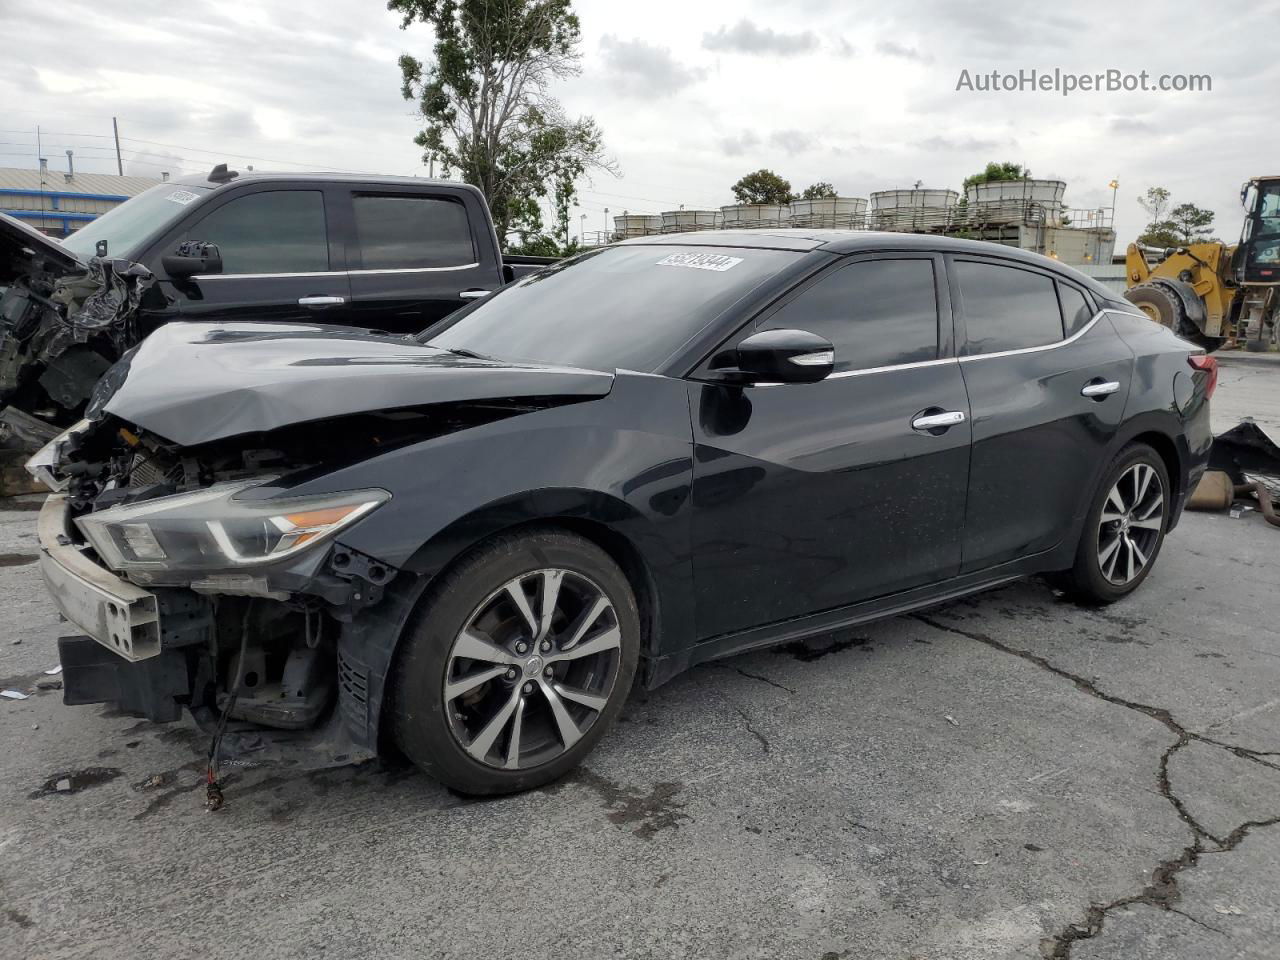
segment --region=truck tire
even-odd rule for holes
[[[1170,330],[1180,337],[1194,343],[1209,352],[1216,350],[1221,344],[1221,339],[1207,336],[1201,332],[1187,314],[1182,302],[1174,292],[1157,283],[1144,283],[1127,289],[1123,295],[1149,318]]]
[[[578,764],[615,721],[630,690],[638,662],[641,634],[638,610],[629,581],[613,560],[594,543],[550,526],[501,535],[469,552],[429,590],[404,637],[393,681],[392,720],[395,738],[404,754],[420,768],[457,792],[470,795],[495,795],[531,789],[558,779]]]

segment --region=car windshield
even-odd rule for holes
[[[175,183],[162,183],[139,194],[82,227],[63,241],[63,246],[82,259],[87,259],[95,255],[98,242],[106,240],[108,244],[108,255],[115,258],[134,259],[141,254],[142,243],[177,219],[191,202],[201,199],[212,187],[180,185]]]
[[[765,280],[797,261],[803,254],[769,249],[652,245],[621,245],[590,252],[517,281],[456,315],[444,331],[424,334],[431,346],[511,360],[529,360],[608,370],[619,368],[651,372],[715,318]]]

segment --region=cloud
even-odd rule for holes
[[[813,136],[802,131],[792,129],[778,131],[771,134],[768,141],[770,146],[783,151],[790,156],[810,151],[819,146],[819,141]]]
[[[625,95],[646,98],[669,96],[705,78],[707,73],[706,69],[687,66],[676,60],[668,48],[649,44],[639,39],[621,40],[610,33],[601,38],[600,45],[609,82],[619,92]]]
[[[987,139],[968,136],[964,137],[950,138],[939,136],[934,136],[917,142],[913,146],[928,152],[983,151],[992,150],[998,147],[1009,146],[1011,141],[1004,141],[996,139]]]
[[[842,57],[851,58],[857,55],[857,48],[849,42],[847,38],[842,36],[832,45],[832,52],[836,55]]]
[[[791,56],[813,51],[820,45],[817,34],[807,30],[799,33],[783,33],[758,26],[750,20],[743,18],[732,27],[721,26],[715,33],[703,33],[702,46],[706,49],[719,52]]]
[[[883,55],[923,63],[933,63],[932,57],[922,53],[914,47],[908,47],[890,40],[881,40],[876,45],[876,51]]]
[[[746,131],[739,135],[721,138],[719,144],[722,152],[729,156],[740,156],[757,147],[760,143],[759,137],[751,131]]]

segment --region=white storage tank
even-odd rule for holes
[[[672,233],[716,229],[720,227],[720,214],[719,210],[697,209],[681,209],[679,210],[662,212],[662,233]]]
[[[970,221],[981,223],[1043,223],[1053,226],[1061,224],[1066,182],[1058,180],[1021,179],[972,184],[966,191],[967,211]]]
[[[614,217],[614,236],[618,238],[636,237],[663,233],[663,217],[659,215],[630,214],[625,213]]]
[[[745,229],[785,226],[790,214],[788,205],[780,204],[737,204],[720,207],[721,225],[727,229]]]
[[[871,194],[871,213],[870,224],[873,229],[888,230],[916,230],[949,224],[954,218],[959,199],[958,191],[944,189],[919,189],[879,191]]]
[[[864,225],[867,206],[867,200],[862,198],[842,197],[826,197],[813,199],[801,199],[793,200],[790,205],[790,226],[795,227],[828,228],[859,228]]]

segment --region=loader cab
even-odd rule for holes
[[[1250,179],[1242,186],[1241,197],[1246,214],[1235,264],[1236,282],[1241,285],[1280,285],[1280,177]]]

